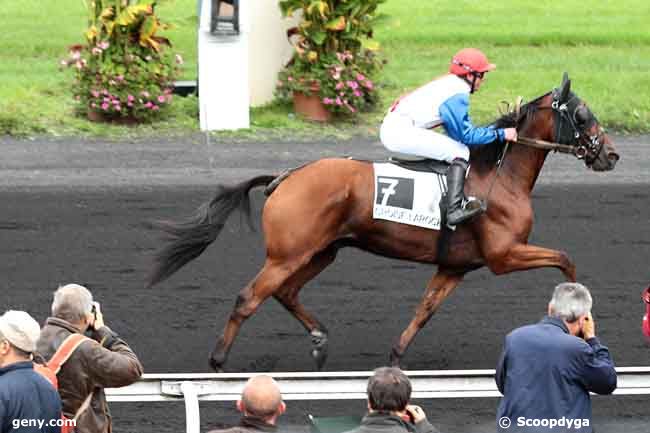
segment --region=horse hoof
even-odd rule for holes
[[[224,372],[222,363],[220,363],[211,356],[210,356],[209,360],[209,364],[212,370],[216,372],[217,373],[222,373]]]
[[[319,349],[314,349],[311,351],[311,355],[315,362],[318,371],[321,371],[326,361],[327,357],[327,350]]]

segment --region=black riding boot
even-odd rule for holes
[[[457,225],[479,214],[484,210],[480,201],[476,199],[466,199],[464,195],[464,183],[468,165],[468,161],[458,158],[451,163],[447,173],[447,224],[451,226]]]

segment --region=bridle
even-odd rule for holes
[[[587,165],[591,165],[600,153],[604,144],[603,138],[604,134],[601,128],[598,128],[598,133],[594,135],[588,135],[578,127],[577,115],[579,110],[586,107],[578,97],[572,94],[570,98],[563,98],[557,89],[552,92],[553,100],[549,106],[536,106],[537,109],[552,109],[555,116],[555,143],[526,137],[519,137],[517,142],[532,147],[560,152],[574,155],[578,159],[586,161]],[[596,122],[596,117],[588,110],[590,118],[584,120],[586,124],[592,124]],[[562,99],[567,99],[563,103]]]

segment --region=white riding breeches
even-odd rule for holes
[[[469,160],[470,151],[467,146],[445,135],[429,129],[422,128],[415,126],[413,121],[409,117],[393,112],[389,112],[383,120],[380,130],[380,140],[385,147],[392,152],[396,152],[444,161],[451,163],[455,158],[461,158],[465,160]]]

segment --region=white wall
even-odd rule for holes
[[[271,101],[273,97],[273,93],[277,79],[277,74],[290,58],[293,52],[293,48],[289,43],[286,36],[286,29],[295,26],[296,19],[288,20],[283,20],[278,4],[278,0],[240,0],[249,2],[250,23],[249,48],[249,77],[250,99],[251,106],[259,106]]]

